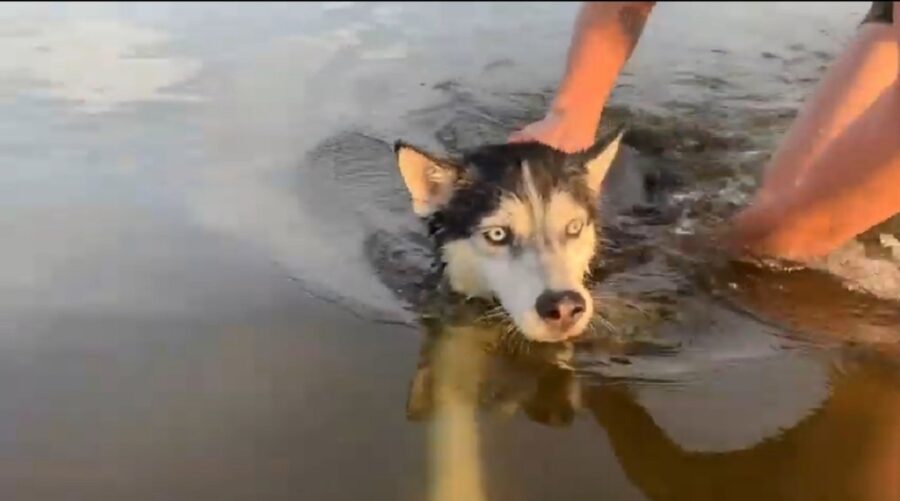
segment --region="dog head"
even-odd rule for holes
[[[593,313],[592,299],[584,283],[596,250],[597,199],[604,178],[617,154],[623,133],[619,130],[580,154],[567,154],[538,143],[523,143],[488,145],[469,152],[456,159],[440,158],[402,142],[394,144],[400,172],[411,197],[413,211],[427,222],[440,254],[450,287],[459,294],[497,300],[522,334],[532,341],[557,342],[576,336],[584,331]]]

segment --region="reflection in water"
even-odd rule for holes
[[[411,418],[429,420],[430,500],[493,499],[485,485],[490,483],[480,447],[486,438],[479,424],[487,412],[509,416],[521,409],[529,420],[546,425],[569,427],[578,414],[588,415],[604,429],[627,477],[651,500],[787,499],[900,500],[900,369],[895,361],[857,363],[851,356],[831,369],[831,394],[824,404],[810,415],[787,425],[776,434],[744,447],[726,451],[696,452],[676,443],[635,398],[633,385],[577,376],[558,362],[571,354],[561,347],[526,357],[495,351],[498,333],[489,328],[432,326],[412,386],[408,408]],[[764,398],[756,404],[758,413],[768,412]],[[720,425],[713,416],[707,425]]]
[[[508,365],[505,359],[496,355],[497,349],[504,350],[504,331],[486,326],[447,326],[432,324],[426,338],[418,368],[413,378],[407,408],[408,416],[413,420],[428,420],[429,474],[429,499],[435,501],[467,500],[478,501],[490,499],[486,491],[478,416],[486,408],[508,416],[523,408],[533,419],[547,423],[560,420],[564,423],[570,422],[573,413],[566,406],[570,404],[570,395],[557,395],[560,370],[552,365],[542,366],[553,356],[567,353],[566,348],[554,347],[536,348],[527,355],[520,355],[520,360],[539,360],[543,364],[531,367],[538,375],[515,365]]]
[[[419,337],[312,298],[331,295],[393,318],[398,309],[390,292],[414,293],[428,245],[414,230],[389,144],[400,136],[447,153],[497,139],[543,112],[570,33],[575,4],[359,4],[80,4],[0,7],[0,231],[0,390],[0,497],[13,500],[52,499],[444,499],[811,499],[891,499],[898,431],[896,363],[873,358],[838,358],[808,341],[867,340],[884,359],[896,358],[896,306],[846,292],[840,283],[807,272],[786,274],[742,267],[728,268],[706,281],[710,262],[691,262],[661,236],[696,231],[708,217],[726,213],[753,189],[753,176],[821,70],[866,12],[867,4],[664,4],[652,21],[604,120],[632,122],[642,160],[685,178],[672,212],[655,217],[644,206],[614,222],[622,231],[602,280],[616,293],[628,291],[667,312],[660,329],[636,345],[598,340],[559,350],[503,350],[495,332],[468,324],[430,323],[409,400],[409,417],[430,423],[425,437],[399,413]],[[636,319],[617,317],[609,320],[628,339]],[[785,340],[784,325],[799,334],[796,342]],[[880,236],[880,247],[896,249],[895,240]]]
[[[897,473],[900,469],[900,391],[897,386],[897,374],[886,380],[882,371],[870,366],[855,368],[832,378],[832,393],[825,405],[809,418],[750,448],[724,453],[697,453],[684,450],[675,443],[654,423],[652,418],[620,388],[601,386],[586,391],[583,397],[586,406],[599,424],[604,427],[628,476],[650,499],[695,500],[736,499],[827,499],[900,500]],[[766,412],[762,405],[758,412]]]
[[[481,451],[479,446],[477,416],[478,391],[483,381],[486,357],[481,345],[472,339],[478,332],[461,332],[453,338],[458,342],[437,341],[433,362],[428,366],[421,368],[415,377],[410,406],[414,408],[430,405],[431,422],[428,437],[431,478],[430,484],[429,499],[435,501],[449,501],[463,499],[478,501],[486,499],[482,477]],[[420,400],[432,400],[428,405]]]
[[[790,272],[732,262],[717,273],[708,275],[709,287],[740,309],[757,315],[765,321],[776,324],[782,329],[826,343],[865,343],[869,349],[900,353],[898,326],[900,322],[900,311],[895,300],[884,300],[850,292],[838,278],[816,270],[802,270]],[[878,279],[878,275],[871,275],[872,280]]]

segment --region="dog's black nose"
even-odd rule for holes
[[[541,319],[553,326],[561,330],[568,330],[580,317],[584,312],[586,308],[585,301],[581,294],[571,290],[565,291],[552,291],[546,290],[538,298],[536,302],[536,310]]]

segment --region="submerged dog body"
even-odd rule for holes
[[[447,280],[452,290],[463,295],[497,300],[522,334],[533,341],[554,342],[577,336],[586,328],[593,313],[592,299],[584,283],[597,249],[597,203],[602,183],[618,152],[622,137],[620,132],[599,142],[587,151],[576,154],[566,154],[537,143],[489,145],[467,153],[458,159],[440,159],[399,141],[395,146],[398,165],[411,198],[414,212],[425,220],[439,252]]]

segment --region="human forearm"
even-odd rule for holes
[[[567,60],[566,69],[551,107],[551,113],[564,114],[574,120],[596,125],[621,70],[629,59],[640,37],[648,17],[656,2],[601,2],[584,4],[578,14]]]
[[[578,14],[568,54],[565,71],[553,101],[544,118],[528,125],[510,136],[510,141],[536,141],[566,152],[574,152],[584,150],[593,144],[601,115],[621,70],[625,65],[638,41],[655,2],[608,2],[583,4]]]

